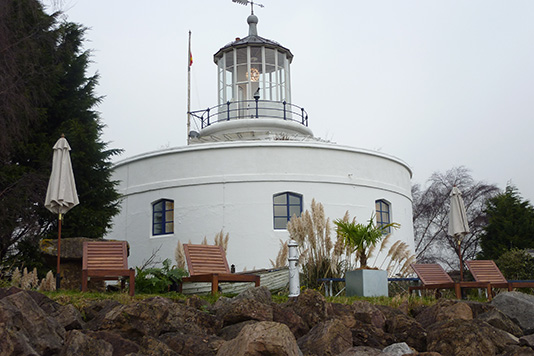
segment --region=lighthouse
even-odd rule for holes
[[[118,189],[122,196],[121,211],[114,219],[108,238],[128,241],[130,245],[129,264],[141,267],[154,253],[158,260],[173,259],[177,243],[200,243],[206,238],[210,243],[219,231],[230,234],[226,258],[238,271],[268,268],[276,257],[282,242],[290,240],[286,225],[292,216],[300,216],[310,206],[313,199],[323,204],[325,216],[333,219],[342,218],[346,212],[364,223],[375,215],[378,223],[398,222],[402,227],[392,232],[393,241],[402,240],[413,250],[414,245],[412,215],[411,178],[412,172],[408,164],[395,156],[366,149],[340,145],[314,136],[311,127],[314,120],[327,120],[306,111],[303,103],[293,103],[291,92],[291,67],[294,57],[289,48],[259,35],[259,18],[253,14],[247,17],[248,35],[233,40],[216,51],[213,58],[217,67],[216,86],[204,90],[217,90],[219,100],[210,107],[189,112],[196,122],[195,131],[188,132],[188,145],[149,152],[116,162],[112,179],[119,182]]]

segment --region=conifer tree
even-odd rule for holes
[[[514,249],[519,249],[534,248],[534,208],[528,201],[522,199],[516,187],[508,185],[504,192],[488,200],[485,211],[489,220],[480,239],[480,244],[482,251],[478,257],[485,259],[497,259],[504,253]]]
[[[95,88],[98,83],[98,75],[87,75],[90,52],[83,47],[86,28],[78,24],[57,20],[57,14],[47,15],[38,0],[2,1],[0,3],[0,52],[5,59],[0,66],[0,101],[0,128],[11,127],[6,131],[0,130],[1,165],[0,170],[0,265],[8,258],[23,258],[35,261],[39,255],[37,245],[40,238],[57,238],[57,217],[44,208],[44,199],[51,170],[52,147],[59,137],[64,133],[72,148],[71,157],[80,204],[66,214],[62,230],[62,237],[84,237],[101,238],[110,227],[112,217],[118,213],[118,203],[119,195],[115,189],[116,183],[111,180],[111,157],[121,151],[107,148],[107,144],[101,140],[103,125],[95,108],[102,99],[96,95]]]

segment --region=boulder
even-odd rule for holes
[[[473,313],[471,308],[466,304],[460,301],[452,300],[440,299],[437,303],[430,307],[424,309],[416,316],[416,320],[421,324],[424,329],[435,323],[441,321],[455,319],[469,320],[473,319]]]
[[[520,327],[511,320],[503,313],[496,309],[493,309],[489,311],[478,315],[477,319],[484,321],[493,326],[499,329],[507,332],[517,337],[522,337],[523,333]]]
[[[336,355],[352,347],[352,336],[351,332],[344,324],[344,323],[336,319],[331,319],[317,324],[312,328],[308,334],[298,339],[298,344],[304,355]]]
[[[354,346],[365,346],[377,348],[382,349],[388,345],[396,342],[395,337],[387,333],[383,330],[379,328],[374,327],[373,325],[364,323],[358,320],[355,325],[351,328],[352,340]]]
[[[178,332],[167,333],[160,336],[159,340],[163,341],[171,349],[181,355],[186,356],[212,356],[217,354],[217,351],[224,342],[224,340],[218,337],[205,335],[205,336],[186,334],[178,331]]]
[[[534,349],[534,334],[530,334],[532,335],[523,336],[519,338],[519,342],[521,346],[526,346],[530,347]]]
[[[71,304],[60,306],[60,307],[57,311],[51,314],[59,323],[67,331],[75,329],[85,329],[85,323],[82,318],[80,311]]]
[[[216,315],[218,319],[222,320],[224,326],[233,324],[249,320],[266,321],[273,321],[273,310],[272,306],[260,302],[254,299],[242,299],[240,300],[231,300],[223,304],[219,305],[216,311]]]
[[[168,345],[161,341],[156,338],[146,335],[140,340],[140,345],[143,353],[147,355],[154,356],[180,356],[180,354],[171,349]]]
[[[475,319],[473,320],[453,319],[446,321],[438,322],[431,325],[428,329],[428,346],[427,351],[432,351],[437,352],[445,356],[453,356],[457,355],[468,356],[480,356],[497,355],[503,351],[509,344],[518,344],[515,338],[511,335],[490,325],[483,321]]]
[[[264,304],[269,305],[272,303],[271,293],[268,288],[264,286],[258,287],[252,287],[247,289],[236,296],[233,300],[237,301],[245,299],[252,299]]]
[[[376,306],[366,301],[356,301],[351,305],[353,312],[353,314],[356,319],[369,324],[373,325],[374,327],[384,329],[386,322],[386,318],[383,312]]]
[[[396,343],[388,346],[383,349],[382,352],[388,355],[395,356],[401,356],[409,354],[413,354],[415,353],[406,343],[402,342],[403,343]]]
[[[112,345],[105,340],[95,339],[85,334],[78,330],[72,330],[67,333],[64,345],[59,355],[62,356],[76,356],[80,355],[89,356],[114,356]]]
[[[357,346],[349,349],[340,354],[340,356],[387,356],[387,354],[383,353],[380,349],[376,349],[371,347],[365,346]]]
[[[285,324],[289,327],[291,331],[297,339],[306,334],[310,329],[300,316],[290,307],[278,305],[279,304],[272,304],[273,312],[273,321]]]
[[[500,293],[492,300],[491,304],[497,308],[520,326],[525,334],[530,334],[534,333],[534,296],[518,292],[503,292],[505,293]]]
[[[220,348],[217,353],[218,356],[259,355],[299,356],[299,351],[296,340],[292,333],[286,325],[279,323],[267,321],[262,321],[250,325],[246,325],[235,339],[225,342]]]
[[[157,337],[163,333],[176,331],[180,331],[197,335],[210,334],[215,334],[221,327],[221,323],[213,316],[193,308],[187,306],[182,303],[175,303],[168,299],[160,297],[154,297],[133,304],[117,306],[106,313],[104,316],[94,318],[99,321],[91,325],[92,329],[107,330],[113,330],[120,333],[125,338],[136,340],[141,337],[146,336]]]
[[[112,345],[113,349],[113,356],[124,356],[128,354],[135,353],[140,351],[140,346],[132,341],[123,338],[118,334],[113,332],[105,331],[101,331],[93,332],[89,331],[85,333],[98,340],[103,340],[107,342]]]
[[[65,335],[65,329],[52,317],[46,314],[26,291],[21,291],[5,297],[0,300],[0,339],[4,345],[0,346],[0,349],[10,349],[18,351],[12,354],[31,355],[41,355],[59,353],[62,346]]]
[[[509,345],[505,348],[504,352],[501,353],[497,356],[534,356],[534,350],[528,347],[521,346],[517,345]]]
[[[318,323],[327,319],[328,315],[333,313],[331,307],[322,294],[315,290],[307,289],[298,297],[291,301],[286,303],[285,305],[293,309],[296,314],[300,316],[308,328],[312,328]]]
[[[385,331],[394,337],[397,343],[405,342],[418,351],[425,351],[427,344],[427,332],[417,320],[409,316],[398,309],[386,306],[376,306],[381,310],[385,317]]]
[[[350,348],[338,355],[341,356],[388,356],[379,349],[374,348],[367,346],[356,346]]]
[[[227,341],[236,338],[244,327],[251,324],[257,323],[259,321],[252,320],[249,320],[242,322],[223,327],[219,332],[218,335],[219,336],[223,339]]]

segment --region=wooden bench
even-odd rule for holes
[[[490,283],[492,288],[504,288],[511,292],[515,288],[534,288],[534,281],[508,281],[504,276],[493,260],[472,260],[470,261],[466,261],[468,268],[476,281]]]
[[[121,277],[129,277],[129,295],[133,297],[135,289],[135,272],[133,268],[128,269],[128,265],[127,258],[128,254],[126,241],[92,241],[83,243],[82,281],[82,293],[87,291],[88,278],[92,278],[98,280],[117,280]],[[121,288],[124,289],[125,285],[125,280],[121,279]]]
[[[411,266],[419,277],[423,285],[419,286],[410,286],[409,289],[410,294],[412,290],[435,289],[436,291],[436,296],[439,297],[439,289],[454,289],[457,300],[462,298],[462,289],[473,288],[482,288],[488,290],[488,298],[491,302],[492,296],[490,283],[483,281],[466,281],[454,282],[452,279],[439,264],[412,264]]]
[[[182,283],[192,282],[207,282],[211,283],[211,290],[212,294],[217,294],[219,287],[219,282],[254,282],[256,287],[260,286],[260,276],[255,275],[230,273],[224,249],[219,246],[205,245],[183,244],[188,269],[190,276],[182,278]],[[179,284],[179,292],[182,292],[182,284]]]
[[[436,289],[436,296],[440,295],[439,289],[455,289],[456,297],[460,300],[461,296],[461,291],[459,287],[439,264],[412,264],[411,266],[418,276],[422,283],[420,286],[410,286],[409,291],[410,295],[413,290],[425,290]]]

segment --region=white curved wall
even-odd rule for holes
[[[281,141],[256,141],[252,142],[228,142],[196,145],[144,154],[118,163],[115,168],[113,179],[121,181],[118,191],[124,196],[121,213],[114,219],[114,226],[108,238],[128,240],[131,248],[129,263],[139,267],[156,249],[160,259],[171,258],[174,262],[174,252],[177,241],[199,243],[206,236],[211,244],[215,235],[222,229],[230,234],[227,256],[230,264],[235,264],[237,270],[270,267],[269,259],[275,259],[280,246],[279,239],[288,240],[287,230],[273,230],[273,194],[290,191],[303,195],[303,210],[308,209],[313,198],[324,204],[326,216],[332,219],[341,218],[347,209],[360,222],[366,222],[374,212],[376,199],[384,199],[391,204],[391,220],[401,224],[401,229],[394,231],[393,240],[401,239],[413,247],[413,234],[411,192],[411,171],[405,163],[393,157],[379,153],[325,143]],[[152,202],[163,198],[175,201],[175,219],[174,234],[151,237]]]

